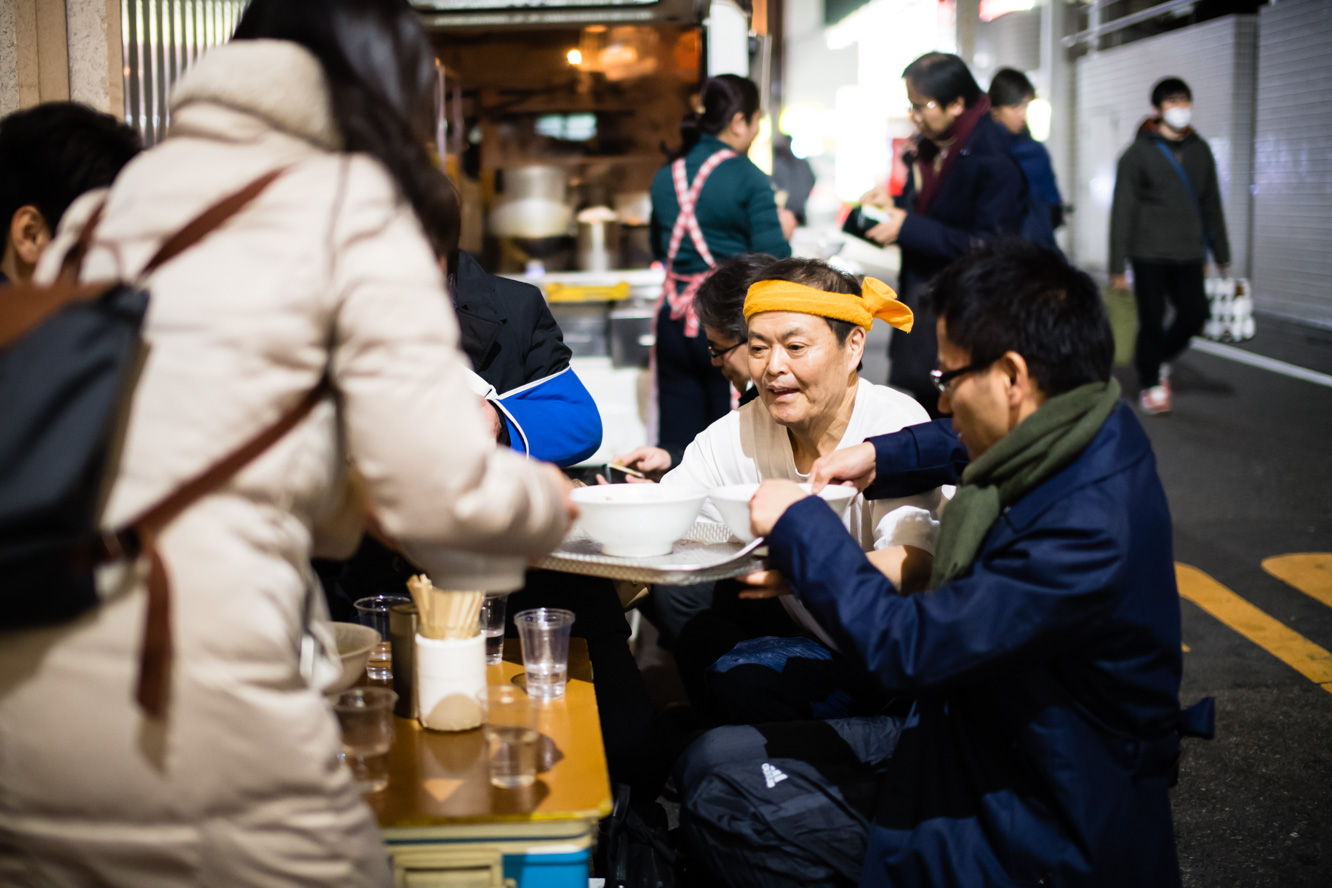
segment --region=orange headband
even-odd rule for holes
[[[808,314],[849,322],[869,330],[875,318],[879,318],[898,330],[909,333],[913,324],[913,312],[897,299],[896,293],[879,279],[865,277],[860,295],[827,292],[793,282],[773,280],[757,282],[749,288],[743,310],[747,324],[754,314],[771,311],[788,311]]]

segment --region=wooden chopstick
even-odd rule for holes
[[[646,478],[646,475],[642,472],[617,463],[608,463],[606,468],[617,470],[625,474],[641,478]]]

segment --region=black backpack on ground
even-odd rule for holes
[[[685,884],[673,834],[669,833],[666,813],[655,801],[643,813],[630,805],[630,791],[628,785],[620,784],[616,788],[613,812],[600,825],[599,849],[606,888],[676,888]]]

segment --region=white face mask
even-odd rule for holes
[[[1188,128],[1191,121],[1191,107],[1173,107],[1166,110],[1163,114],[1165,122],[1174,130],[1181,131]]]

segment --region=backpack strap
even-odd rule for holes
[[[298,403],[283,413],[277,421],[117,530],[101,535],[93,559],[98,564],[144,553],[149,557],[148,596],[136,699],[147,714],[159,718],[165,713],[173,648],[170,624],[170,587],[166,567],[156,549],[156,540],[163,528],[188,507],[214,490],[288,433],[308,415],[324,396],[334,390],[326,374]]]
[[[197,243],[260,195],[270,184],[286,172],[286,168],[279,168],[258,178],[240,190],[218,201],[165,241],[140,272],[136,279],[141,280],[162,265]]]
[[[1205,250],[1211,250],[1210,238],[1207,231],[1207,221],[1202,209],[1200,200],[1187,174],[1173,150],[1162,141],[1156,139],[1155,143],[1157,147],[1176,172],[1188,193],[1198,215],[1203,232],[1203,244]]]
[[[74,244],[62,259],[59,276],[71,282],[76,282],[81,272],[83,261],[90,247],[95,231],[103,216],[108,197],[103,197],[87,220]]]
[[[10,345],[57,311],[71,303],[93,301],[99,298],[111,288],[113,284],[78,284],[78,278],[84,256],[92,239],[94,231],[102,216],[105,204],[103,199],[84,225],[75,243],[62,259],[61,268],[56,280],[51,286],[39,286],[31,283],[13,284],[0,289],[0,349]]]

